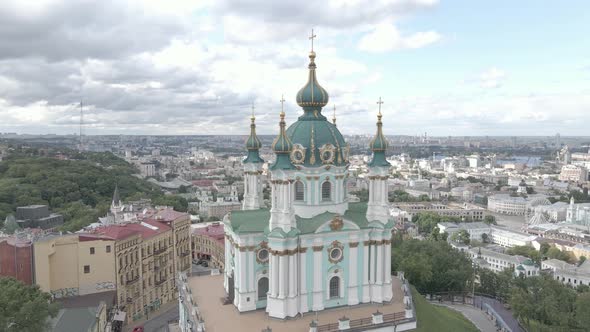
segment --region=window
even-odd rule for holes
[[[339,293],[340,283],[340,278],[337,276],[335,276],[331,278],[329,284],[329,297],[332,298],[336,298],[340,297]]]
[[[269,281],[267,277],[263,277],[259,279],[258,284],[258,300],[266,300],[268,291],[269,289]]]
[[[112,246],[108,245],[106,247],[106,253],[110,253],[111,251],[111,247]]]
[[[257,253],[257,260],[261,263],[267,262],[268,260],[269,255],[269,251],[265,248],[261,248]]]
[[[84,273],[86,274],[90,273],[90,267],[89,265],[85,265],[84,268]]]
[[[331,183],[328,181],[324,181],[326,182],[322,183],[322,201],[330,201],[331,199]]]
[[[298,201],[304,201],[304,186],[302,182],[300,181],[296,181],[295,184],[295,200]]]
[[[95,248],[94,247],[90,247],[90,254],[93,255],[95,254]]]

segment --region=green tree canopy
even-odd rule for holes
[[[46,330],[48,321],[48,317],[53,317],[57,314],[58,308],[56,304],[50,303],[50,295],[46,293],[41,292],[38,286],[28,286],[13,278],[5,277],[0,277],[0,331],[13,332],[37,332]]]

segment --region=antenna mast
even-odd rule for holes
[[[79,150],[82,151],[83,149],[83,103],[84,102],[80,101],[80,115],[79,134]]]

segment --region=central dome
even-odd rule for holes
[[[318,110],[318,112],[328,103],[329,99],[327,91],[318,84],[315,71],[316,65],[314,61],[316,56],[314,51],[312,51],[309,56],[310,60],[309,67],[309,73],[308,80],[305,86],[301,88],[297,94],[296,100],[298,105],[308,111]]]
[[[312,51],[309,56],[310,59],[308,80],[306,84],[297,94],[296,103],[303,108],[304,114],[294,123],[288,128],[286,134],[293,145],[290,158],[293,164],[309,167],[318,167],[326,165],[330,165],[343,166],[348,164],[348,153],[349,149],[342,135],[335,124],[329,122],[321,113],[321,109],[327,104],[329,99],[327,91],[317,83],[315,58],[316,54]]]

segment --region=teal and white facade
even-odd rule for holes
[[[262,161],[258,154],[260,142],[256,136],[253,118],[251,134],[247,141],[248,156],[244,161],[245,189],[243,210],[230,213],[224,219],[226,239],[224,286],[229,297],[240,312],[265,309],[269,316],[282,319],[329,308],[367,303],[379,303],[392,301],[391,268],[391,234],[394,223],[389,217],[387,201],[387,182],[389,164],[385,158],[387,142],[382,132],[381,113],[378,117],[377,133],[370,146],[373,151],[369,177],[370,198],[368,203],[349,203],[346,192],[349,147],[334,123],[328,121],[321,111],[328,102],[328,94],[318,83],[316,76],[315,52],[311,51],[308,82],[298,93],[296,99],[304,113],[287,129],[283,111],[280,117],[280,131],[272,146],[276,159],[269,169],[271,176],[271,210],[260,208],[262,200],[260,178]]]

